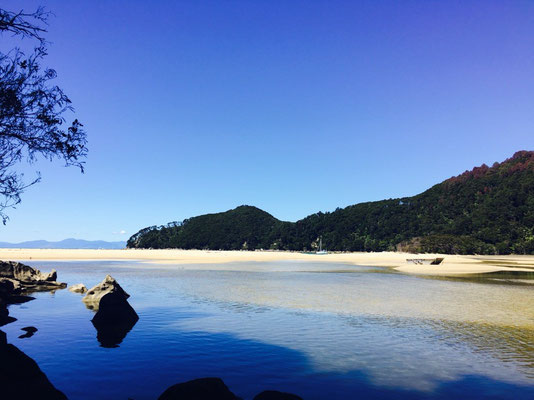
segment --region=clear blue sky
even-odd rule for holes
[[[359,202],[414,195],[443,180],[478,165],[506,159],[519,149],[534,150],[534,1],[307,1],[15,1],[2,5],[14,11],[16,6],[31,11],[41,4],[53,12],[47,37],[52,43],[46,63],[58,71],[57,83],[68,93],[88,133],[89,149],[85,175],[56,163],[41,162],[31,168],[41,170],[43,181],[27,190],[18,209],[9,211],[10,222],[0,229],[0,241],[40,239],[57,240],[69,237],[122,241],[140,228],[209,212],[223,211],[245,203],[257,206],[284,220],[296,220],[316,211],[327,211]],[[4,35],[2,49],[16,42]]]

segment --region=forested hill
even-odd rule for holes
[[[419,252],[506,254],[510,253],[534,254],[534,151],[521,151],[501,163],[496,163],[489,167],[484,165],[447,180],[416,196],[357,204],[331,212],[313,214],[294,223],[280,221],[256,207],[244,206],[222,213],[204,215],[164,226],[145,228],[130,238],[127,245],[132,248],[172,248],[195,249],[248,249],[313,250],[320,236],[328,250],[349,251],[366,251],[405,250]]]

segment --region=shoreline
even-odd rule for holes
[[[317,263],[337,263],[361,266],[381,267],[390,268],[402,273],[422,275],[452,276],[501,272],[516,272],[534,273],[534,256],[514,255],[497,256],[429,254],[416,254],[392,252],[366,253],[362,252],[348,253],[330,253],[322,255],[280,251],[235,251],[166,249],[158,250],[132,249],[109,250],[87,249],[0,249],[0,260],[11,261],[67,261],[84,260],[136,261],[148,264],[170,265],[178,265],[193,269],[211,269],[206,265],[215,264],[231,264],[218,269],[233,269],[242,270],[244,267],[254,271],[254,266],[237,266],[236,263],[291,261]],[[406,262],[406,258],[434,258],[444,257],[443,263],[439,265],[417,265]]]

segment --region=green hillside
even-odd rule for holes
[[[520,151],[502,163],[496,163],[491,167],[484,165],[447,180],[416,196],[357,204],[331,212],[314,214],[294,223],[280,221],[256,207],[242,206],[230,211],[191,218],[180,223],[173,223],[166,226],[144,228],[128,240],[128,247],[146,248],[223,249],[251,249],[312,250],[321,236],[328,250],[347,251],[365,251],[406,250],[420,252],[499,254],[534,254],[534,151]]]

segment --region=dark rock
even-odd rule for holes
[[[25,327],[20,329],[26,332],[25,334],[19,336],[20,339],[24,338],[28,338],[33,336],[38,330],[38,329],[32,326],[28,327]]]
[[[99,304],[98,311],[93,318],[92,322],[97,331],[97,339],[103,347],[113,348],[118,346],[137,322],[139,318],[135,311],[121,293],[117,292],[109,293],[102,297]]]
[[[7,308],[7,305],[1,297],[0,300],[0,326],[4,326],[5,325],[13,322],[17,319],[9,316],[9,312]]]
[[[33,359],[29,357],[13,345],[7,343],[5,332],[0,331],[0,397],[3,399],[14,399],[27,400],[31,399],[66,400],[66,396],[52,385],[46,376],[40,369]]]
[[[10,296],[20,293],[21,289],[21,285],[20,282],[10,278],[0,278],[0,297],[4,298]]]
[[[92,321],[95,323],[127,323],[136,322],[139,318],[135,311],[124,297],[119,293],[107,293],[100,301],[98,311],[95,315]]]
[[[158,400],[241,400],[232,393],[220,378],[201,378],[182,383],[177,384],[170,387],[162,393]]]
[[[272,391],[268,390],[269,391],[264,391],[259,394],[255,396],[253,400],[303,400],[302,398],[298,396],[293,394],[276,391]]]

